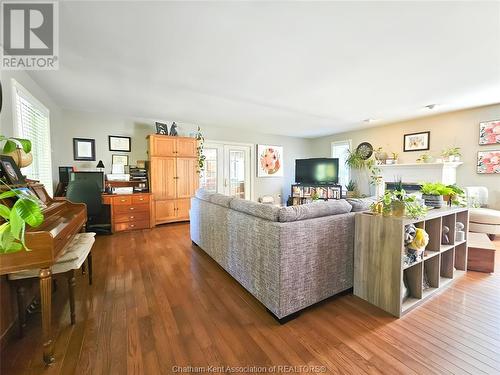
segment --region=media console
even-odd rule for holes
[[[342,195],[342,186],[337,184],[292,184],[291,187],[291,205],[299,205],[303,204],[310,203],[316,200],[322,200],[341,199]]]

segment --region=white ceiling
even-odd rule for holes
[[[32,76],[63,107],[97,112],[116,113],[135,117],[252,129],[264,133],[312,137],[373,125],[362,122],[367,118],[382,119],[377,124],[500,102],[500,2],[290,2],[286,3],[260,2],[129,2],[66,2],[60,4],[60,70],[52,72],[33,72]],[[438,107],[431,112],[421,107],[436,102]]]

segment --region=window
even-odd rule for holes
[[[50,131],[49,110],[29,93],[28,91],[17,82],[13,81],[13,100],[15,107],[14,115],[15,129],[15,133],[17,137],[29,139],[32,143],[32,151],[33,161],[31,165],[23,169],[23,173],[30,179],[38,180],[42,183],[49,194],[53,195],[52,167],[51,156]]]
[[[349,149],[350,151],[351,145],[351,140],[346,140],[342,141],[331,142],[331,153],[333,158],[339,158],[339,184],[345,187],[349,183],[350,177],[350,171],[348,167],[347,168],[345,164],[348,154]]]

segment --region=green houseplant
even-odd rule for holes
[[[196,138],[198,142],[197,147],[197,157],[198,161],[197,166],[197,173],[200,174],[204,170],[205,166],[206,157],[203,153],[204,146],[204,142],[205,140],[203,134],[202,134],[200,126],[198,126],[197,131],[195,138]]]
[[[0,254],[15,252],[23,249],[30,250],[26,247],[25,236],[26,226],[37,227],[43,222],[44,218],[39,202],[36,197],[25,194],[19,189],[12,189],[2,181],[2,184],[8,187],[9,189],[0,193],[0,221],[3,221],[0,226]],[[14,204],[10,207],[4,204],[4,199],[17,198]]]
[[[354,180],[350,180],[348,184],[345,186],[347,191],[347,196],[348,198],[352,198],[356,196],[357,194],[357,184]]]
[[[371,205],[371,211],[377,214],[381,214],[384,216],[399,216],[397,217],[406,216],[415,219],[419,219],[425,216],[429,208],[421,205],[416,199],[415,196],[409,195],[403,190],[397,191],[386,191],[384,195],[375,203]],[[397,207],[395,210],[395,202]]]
[[[444,200],[443,196],[453,193],[452,189],[441,183],[434,183],[426,182],[421,185],[422,198],[424,199],[426,206],[431,207],[440,208],[444,205]]]
[[[32,145],[30,140],[20,138],[12,137],[7,137],[3,135],[0,135],[0,144],[3,143],[3,147],[2,147],[0,152],[1,154],[11,156],[20,169],[21,168],[29,166],[32,162],[33,158],[31,154]]]
[[[449,147],[451,148],[447,148],[442,151],[441,156],[446,160],[450,162],[459,161],[462,155],[460,151],[460,147]]]

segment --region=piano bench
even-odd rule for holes
[[[75,325],[75,308],[74,289],[76,284],[75,279],[75,270],[80,269],[86,260],[87,261],[89,282],[92,286],[92,257],[91,250],[95,240],[95,233],[77,233],[74,238],[70,241],[63,251],[63,255],[58,258],[55,264],[51,267],[53,275],[58,274],[63,274],[67,277],[68,283],[71,320],[71,324]],[[19,318],[20,330],[20,336],[24,337],[24,330],[26,326],[25,295],[25,287],[22,281],[33,278],[38,278],[40,269],[31,269],[8,274],[8,280],[17,284],[17,297]]]

